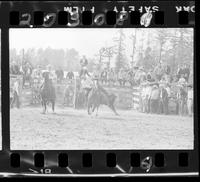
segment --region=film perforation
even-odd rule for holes
[[[140,19],[141,13],[138,11],[132,11],[130,14],[130,24],[135,25],[140,25]]]
[[[130,165],[133,167],[140,167],[140,159],[141,161],[140,157],[140,153],[131,153],[130,158]]]
[[[17,153],[12,153],[10,156],[10,166],[14,168],[19,168],[20,166],[20,155]]]
[[[156,153],[155,156],[155,166],[158,167],[164,167],[166,165],[165,162],[165,157],[163,153]]]
[[[116,23],[116,16],[117,16],[115,11],[109,11],[107,12],[106,13],[106,21],[107,25],[115,25]]]
[[[68,157],[67,153],[60,153],[58,156],[58,166],[63,168],[68,166]]]
[[[42,11],[35,11],[34,14],[34,25],[42,25],[44,22],[44,12]]]
[[[82,14],[82,21],[83,25],[91,25],[93,20],[92,17],[92,12],[90,11],[84,11]]]
[[[35,153],[34,156],[34,166],[39,168],[44,167],[45,161],[44,154],[42,153]]]
[[[19,12],[17,11],[14,11],[10,12],[10,25],[19,25]]]
[[[163,25],[164,23],[164,12],[162,11],[158,11],[156,12],[155,13],[155,18],[154,16],[155,20],[155,24],[158,25]]]
[[[107,153],[106,156],[106,163],[107,167],[114,168],[112,167],[116,167],[117,162],[117,158],[115,153]]]
[[[178,21],[180,25],[187,25],[189,21],[189,13],[186,11],[179,11],[178,16]]]
[[[188,167],[189,163],[189,154],[186,152],[182,153],[179,153],[178,156],[178,166],[181,167]]]
[[[83,153],[82,158],[82,163],[83,167],[88,167],[86,168],[91,167],[92,167],[92,163],[93,159],[92,161],[93,157],[91,153]]]
[[[67,25],[68,23],[68,18],[69,20],[68,16],[69,18],[69,13],[65,11],[59,11],[58,16],[58,24],[61,25]]]

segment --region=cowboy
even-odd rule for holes
[[[164,83],[160,83],[159,88],[160,86],[160,100],[159,104],[160,102],[160,108],[159,106],[160,110],[160,113],[168,114],[168,104],[169,100],[168,93],[166,89],[166,85],[168,84]]]
[[[160,92],[158,87],[157,84],[154,84],[151,92],[150,101],[150,112],[153,113],[158,113],[159,108],[159,104]]]
[[[36,69],[34,69],[32,73],[32,77],[36,79],[41,79],[42,77],[42,72],[41,67],[39,64]]]
[[[74,79],[74,75],[73,71],[69,71],[66,76],[66,79],[73,80]]]
[[[106,84],[107,82],[108,73],[105,67],[104,69],[101,73],[101,80],[102,84]]]
[[[193,93],[194,95],[193,91],[193,87],[191,83],[190,85],[188,85],[187,101],[188,115],[191,116],[192,116],[193,110]]]
[[[141,98],[141,103],[142,101],[141,106],[141,110],[142,112],[146,112],[146,98],[147,88],[147,84],[145,83],[142,84]]]
[[[80,77],[82,77],[82,75],[86,75],[90,76],[90,75],[87,70],[88,60],[87,61],[85,54],[82,59],[80,61],[81,69],[80,73]]]
[[[146,90],[145,101],[146,109],[145,109],[148,114],[150,111],[150,98],[152,90],[152,87],[148,81],[146,85]]]
[[[48,64],[50,65],[47,65],[46,69],[47,67],[47,72],[49,72],[49,79],[51,79],[53,81],[56,77],[53,71],[52,66],[53,65]]]
[[[184,74],[182,74],[178,82],[179,85],[182,86],[186,85],[187,82],[186,81],[184,77]]]
[[[190,74],[190,67],[185,64],[183,68],[183,72],[185,80],[188,82]]]
[[[98,76],[95,75],[93,78],[94,88],[97,92],[98,91],[102,92],[107,95],[108,95],[108,92],[99,84],[99,80]]]
[[[145,81],[146,79],[146,72],[145,74],[144,69],[145,68],[141,67],[136,71],[134,79],[135,80],[137,84],[139,84]]]
[[[82,75],[81,80],[81,85],[83,90],[84,88],[86,95],[85,93],[86,97],[87,98],[90,91],[93,86],[93,83],[91,79],[85,75]]]
[[[88,64],[88,60],[87,60],[85,55],[83,55],[82,59],[80,61],[81,67],[86,67]]]
[[[155,75],[157,80],[160,81],[162,77],[163,73],[163,69],[161,63],[157,65],[154,70]]]
[[[116,75],[113,68],[111,68],[108,73],[108,78],[109,84],[110,86],[112,82],[112,85],[114,85],[116,80]]]
[[[57,79],[57,83],[62,83],[62,82],[64,78],[64,72],[62,68],[61,67],[60,65],[59,67],[55,72]]]
[[[16,107],[19,108],[20,106],[19,96],[20,94],[20,79],[18,76],[16,80],[14,83],[12,90],[13,90],[13,95],[12,93],[13,97],[11,103],[11,107],[13,107],[13,104],[16,103]]]

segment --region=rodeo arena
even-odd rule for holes
[[[146,70],[141,66],[136,66],[126,69],[121,69],[117,72],[112,68],[97,69],[93,72],[89,72],[87,68],[88,64],[87,58],[85,56],[80,59],[80,72],[75,72],[62,70],[62,68],[56,69],[51,65],[42,66],[40,65],[32,66],[30,62],[26,61],[21,65],[16,64],[14,61],[10,63],[10,85],[11,131],[11,148],[16,149],[111,149],[192,149],[193,145],[193,108],[193,75],[190,73],[192,68],[187,65],[182,65],[178,67],[176,74],[172,75],[170,66],[159,64],[152,70]]]

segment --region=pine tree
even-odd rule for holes
[[[126,68],[128,64],[127,63],[127,59],[125,53],[125,45],[124,41],[125,37],[125,34],[124,34],[122,29],[120,29],[119,32],[119,37],[115,37],[114,41],[118,44],[116,46],[117,48],[116,53],[117,53],[115,65],[115,68],[117,72],[122,68]]]

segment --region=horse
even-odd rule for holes
[[[55,105],[56,95],[55,88],[53,84],[51,79],[49,78],[49,74],[50,73],[46,72],[44,74],[43,72],[44,81],[40,88],[40,92],[42,105],[43,109],[43,113],[44,115],[46,113],[47,105],[49,102],[52,104],[52,109],[53,113],[55,109]]]
[[[115,115],[119,115],[116,111],[115,106],[114,108],[114,103],[116,99],[116,96],[114,94],[110,94],[106,93],[99,89],[91,89],[91,90],[88,95],[88,108],[87,108],[89,116],[91,114],[90,110],[91,108],[93,113],[94,112],[96,108],[96,117],[98,114],[98,110],[100,105],[106,105],[113,111]]]

